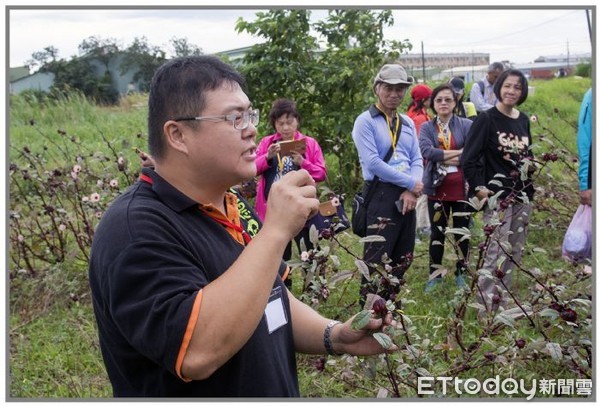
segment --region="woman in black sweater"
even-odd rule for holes
[[[494,84],[494,92],[498,100],[494,107],[477,116],[471,128],[460,160],[469,188],[470,195],[475,196],[480,200],[487,200],[484,210],[484,233],[491,236],[483,267],[491,272],[492,277],[479,276],[479,290],[478,298],[485,306],[487,311],[496,311],[499,306],[506,306],[508,297],[506,290],[510,288],[515,263],[520,263],[526,237],[534,189],[530,176],[534,169],[529,117],[515,108],[526,100],[528,92],[528,81],[520,70],[510,69],[501,74]]]

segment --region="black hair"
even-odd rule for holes
[[[499,62],[492,62],[494,63],[490,64],[488,68],[488,72],[498,71],[501,72],[505,70],[505,67],[503,63]]]
[[[205,92],[214,90],[227,83],[233,87],[238,85],[242,88],[246,87],[244,77],[233,68],[215,56],[202,55],[196,56],[176,58],[166,62],[156,70],[151,83],[148,104],[148,142],[149,152],[156,160],[164,156],[166,145],[163,132],[163,127],[166,121],[181,117],[192,117],[200,115],[204,109],[206,101]],[[188,125],[194,126],[198,123],[194,121],[187,121]]]
[[[424,104],[425,103],[427,99],[420,100],[416,101],[414,98],[411,98],[411,102],[409,106],[409,109],[414,111],[418,111],[424,108],[425,107]]]
[[[274,101],[271,108],[269,115],[269,121],[272,127],[275,129],[275,123],[280,117],[285,116],[292,116],[297,119],[299,125],[301,118],[299,112],[297,111],[296,104],[293,100],[286,99],[281,98]]]
[[[435,109],[435,103],[434,101],[436,97],[440,92],[444,90],[449,90],[452,94],[456,105],[458,102],[458,94],[456,93],[451,85],[447,83],[445,83],[440,85],[433,89],[431,97],[432,102],[431,105],[432,110],[437,114],[437,112]],[[455,110],[452,111],[455,112]]]
[[[507,77],[511,76],[515,76],[519,77],[519,81],[521,86],[521,95],[519,99],[516,104],[519,105],[526,101],[528,94],[528,82],[523,72],[517,69],[508,69],[500,74],[494,83],[494,88],[493,86],[494,93],[497,99],[501,102],[501,89]]]

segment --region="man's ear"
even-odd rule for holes
[[[380,83],[376,83],[378,84],[373,85],[373,87],[372,87],[374,95],[378,97],[378,90]]]
[[[188,153],[188,150],[186,142],[187,140],[185,135],[183,131],[185,127],[181,123],[171,120],[164,123],[163,132],[167,145],[174,150],[186,154]]]

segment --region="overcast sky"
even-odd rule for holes
[[[258,9],[219,8],[156,9],[125,8],[103,9],[78,9],[63,4],[63,8],[47,9],[9,9],[8,29],[9,63],[11,67],[24,65],[34,52],[51,45],[59,49],[59,57],[67,59],[78,53],[77,46],[87,37],[115,38],[124,47],[129,46],[135,37],[146,37],[149,43],[167,50],[170,38],[185,38],[202,49],[205,54],[248,46],[261,40],[246,33],[238,34],[234,27],[239,16],[252,22]],[[518,63],[532,62],[540,55],[591,53],[591,48],[586,13],[583,9],[563,8],[550,8],[522,9],[514,6],[510,9],[443,9],[432,6],[425,10],[394,9],[394,25],[385,30],[387,39],[408,39],[414,45],[411,53],[420,52],[422,41],[425,53],[442,52],[489,52],[491,61],[508,60]],[[324,19],[327,11],[313,9],[313,20]]]

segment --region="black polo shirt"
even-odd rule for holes
[[[178,370],[201,306],[198,296],[202,288],[223,274],[240,255],[245,246],[230,235],[226,228],[198,209],[198,204],[173,187],[152,170],[144,168],[143,173],[152,179],[152,184],[139,181],[112,203],[97,228],[92,245],[89,276],[102,353],[115,396],[164,397],[275,397],[299,396],[290,308],[282,278],[287,267],[283,261],[273,287],[280,288],[288,323],[269,334],[264,314],[256,330],[244,347],[207,380],[186,382],[178,376]],[[223,297],[223,306],[227,306],[229,298]],[[250,210],[255,221],[257,216]]]

